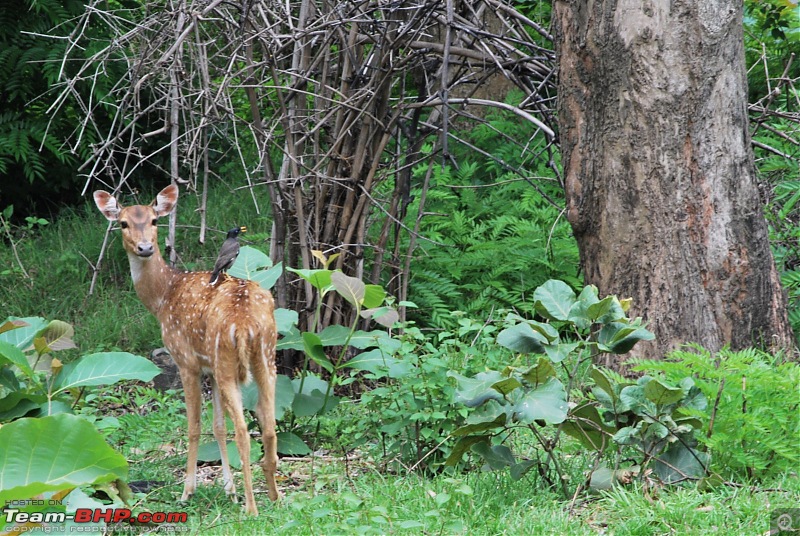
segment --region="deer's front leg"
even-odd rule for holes
[[[185,369],[179,369],[182,383],[184,389],[186,410],[188,426],[188,451],[184,490],[180,501],[186,501],[192,496],[196,488],[197,459],[199,442],[201,430],[201,385],[200,381],[201,375]]]

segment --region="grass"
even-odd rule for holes
[[[220,469],[212,464],[201,466],[198,491],[187,504],[179,504],[185,467],[187,429],[181,393],[125,385],[91,394],[82,412],[101,419],[116,415],[119,425],[108,430],[108,441],[130,461],[129,481],[139,483],[135,509],[152,511],[187,511],[191,533],[216,534],[568,534],[660,535],[667,534],[767,534],[771,513],[779,508],[794,508],[800,504],[800,478],[793,472],[748,486],[725,485],[705,492],[692,485],[658,489],[632,485],[595,495],[582,494],[572,501],[547,488],[533,474],[514,482],[506,471],[451,473],[430,477],[407,471],[389,472],[371,451],[358,451],[346,461],[332,455],[282,460],[279,468],[284,499],[275,505],[269,502],[260,470],[254,471],[259,518],[249,518],[225,494],[216,477]],[[107,223],[88,203],[84,209],[64,213],[46,226],[11,230],[16,248],[30,278],[21,273],[7,240],[0,241],[0,313],[4,316],[38,316],[72,322],[81,354],[113,349],[145,354],[161,344],[158,324],[135,297],[117,232],[113,237],[94,294],[88,294],[92,271]],[[251,231],[244,237],[263,247],[270,221],[256,214],[246,191],[232,193],[222,189],[210,195],[217,210],[208,224],[215,230],[204,245],[197,245],[196,201],[191,195],[181,198],[178,243],[183,268],[209,269],[227,228],[245,223]],[[348,443],[341,430],[360,425],[352,412],[368,411],[361,406],[335,414],[337,420],[324,421],[316,449],[331,445],[347,451]],[[569,459],[572,490],[587,466],[577,453]],[[209,410],[205,412],[204,441],[212,442]],[[68,362],[69,353],[58,354]],[[240,474],[235,472],[240,493]]]
[[[769,530],[771,512],[781,508],[795,508],[800,502],[800,479],[795,472],[751,486],[725,485],[703,492],[694,484],[663,488],[632,485],[593,495],[582,494],[572,502],[543,487],[533,477],[514,482],[506,471],[442,474],[431,478],[406,472],[396,474],[380,471],[367,454],[352,456],[346,461],[334,456],[282,460],[279,466],[279,485],[285,496],[277,505],[269,502],[260,468],[254,466],[256,499],[261,513],[256,519],[245,515],[240,504],[233,504],[221,486],[217,464],[200,465],[197,494],[185,504],[179,503],[185,466],[186,426],[181,395],[175,392],[163,393],[141,387],[125,390],[119,387],[97,398],[110,407],[125,408],[119,418],[121,426],[109,435],[109,440],[130,461],[130,482],[146,483],[147,492],[137,494],[136,510],[187,512],[190,532],[206,534],[289,534],[293,535],[382,534],[534,534],[573,535],[608,534],[621,535],[764,534]],[[212,441],[210,411],[206,407],[202,442]],[[242,490],[240,474],[234,470],[240,495]]]

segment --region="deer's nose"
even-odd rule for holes
[[[154,245],[150,242],[139,242],[136,247],[136,254],[140,257],[148,257],[154,254]]]

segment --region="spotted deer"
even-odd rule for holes
[[[241,459],[245,493],[245,511],[257,516],[257,507],[254,499],[250,463],[250,438],[244,416],[240,385],[252,378],[257,384],[259,395],[256,413],[261,426],[264,455],[262,466],[267,481],[269,498],[275,502],[280,496],[275,479],[277,464],[277,443],[275,427],[276,345],[277,335],[272,294],[255,283],[223,274],[212,286],[209,272],[189,272],[177,270],[167,265],[160,254],[157,237],[157,219],[171,212],[177,203],[178,187],[171,185],[162,190],[151,205],[123,206],[106,191],[95,191],[93,195],[98,209],[109,221],[118,221],[136,293],[147,309],[156,316],[161,326],[163,341],[178,367],[184,390],[188,423],[188,457],[182,501],[186,500],[195,492],[198,445],[201,429],[201,378],[204,373],[211,376],[214,436],[219,444],[225,492],[236,502],[235,485],[227,456],[225,411],[232,420],[235,430],[235,442]]]

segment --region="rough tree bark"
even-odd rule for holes
[[[573,0],[554,2],[555,41],[559,64],[559,121],[569,219],[578,242],[586,283],[596,284],[602,292],[633,298],[632,312],[647,319],[657,338],[651,343],[637,346],[637,354],[656,359],[683,342],[697,342],[714,351],[727,344],[735,348],[761,344],[791,348],[792,331],[787,320],[783,295],[768,242],[768,230],[759,199],[746,110],[747,87],[743,42],[742,3],[731,0],[714,2],[614,0],[591,2]]]

